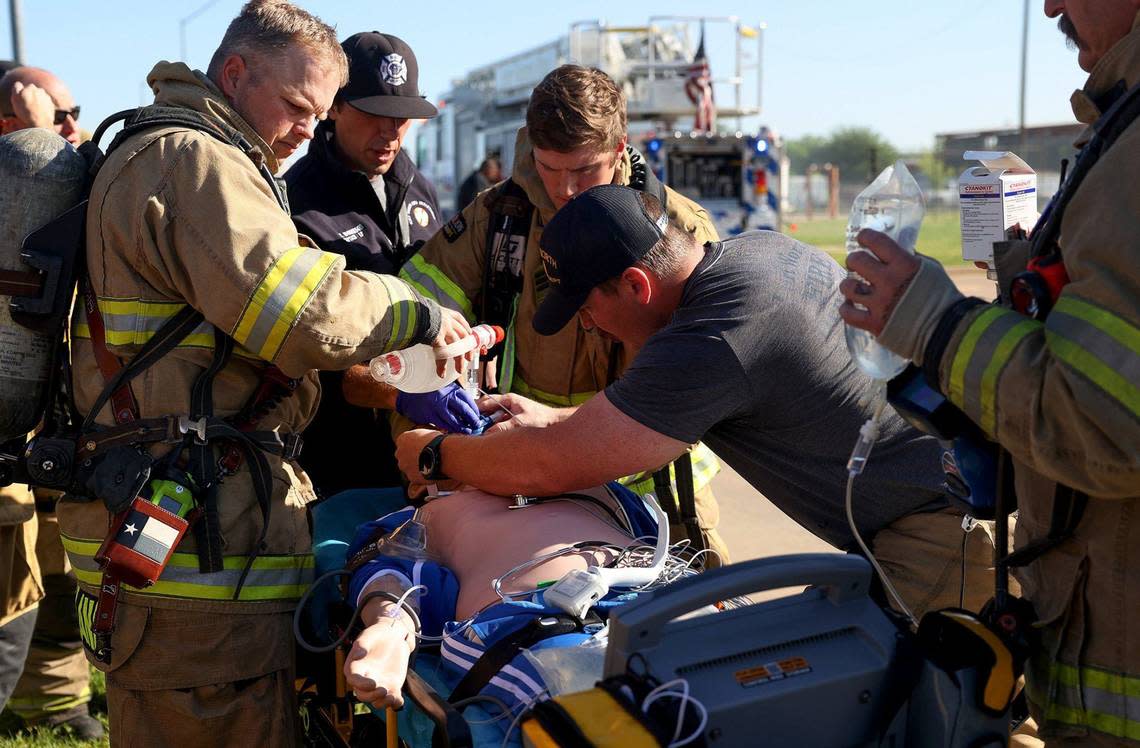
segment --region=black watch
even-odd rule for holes
[[[435,481],[441,480],[449,477],[442,471],[442,462],[441,443],[450,434],[440,434],[427,443],[421,451],[419,458],[419,469],[425,479]]]

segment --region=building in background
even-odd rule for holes
[[[658,177],[708,210],[723,237],[752,228],[779,228],[781,186],[787,181],[777,133],[760,125],[763,25],[748,26],[735,17],[658,16],[641,26],[615,26],[597,20],[574,23],[565,35],[512,56],[473,69],[455,82],[439,101],[440,116],[417,130],[416,165],[436,184],[443,213],[455,210],[454,202],[459,183],[491,152],[501,154],[503,173],[511,173],[516,133],[525,123],[526,106],[533,87],[553,68],[568,62],[600,68],[615,80],[627,97],[630,143],[641,152]],[[711,93],[694,102],[691,93],[695,65],[709,73],[701,78],[716,88],[715,116],[708,110],[715,104]],[[721,56],[704,59],[701,49],[721,50]],[[715,132],[698,131],[706,128],[715,121]]]

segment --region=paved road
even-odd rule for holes
[[[723,466],[722,471],[712,482],[721,510],[720,531],[730,549],[734,561],[766,556],[794,553],[832,551],[832,547],[800,527],[785,515],[727,466]],[[993,282],[986,279],[984,271],[967,267],[951,268],[951,275],[964,293],[990,300],[995,294]]]

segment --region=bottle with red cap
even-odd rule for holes
[[[504,330],[499,326],[485,324],[472,327],[471,334],[437,351],[425,343],[398,351],[387,353],[372,359],[369,364],[370,375],[376,380],[390,385],[403,392],[412,393],[432,392],[448,385],[459,377],[459,373],[451,363],[446,367],[443,377],[437,373],[437,359],[452,358],[477,348],[481,354],[504,339]]]

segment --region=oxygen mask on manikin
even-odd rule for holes
[[[429,546],[428,528],[424,520],[423,507],[418,507],[410,518],[380,540],[377,549],[381,555],[417,561],[432,561],[438,563],[441,559]]]

